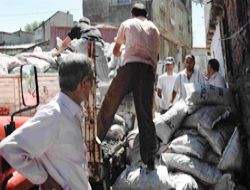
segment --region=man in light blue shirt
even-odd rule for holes
[[[59,65],[59,81],[61,92],[46,105],[40,108],[32,119],[27,122],[21,127],[16,130],[0,143],[0,154],[9,164],[33,183],[40,185],[40,189],[88,190],[92,189],[91,188],[88,181],[87,150],[84,140],[84,137],[81,125],[81,119],[84,115],[84,111],[81,105],[81,101],[86,101],[92,86],[92,77],[93,75],[89,59],[85,56],[78,54],[70,54],[64,58],[63,62]]]

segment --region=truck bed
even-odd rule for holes
[[[14,75],[10,74],[11,75],[1,75],[0,78],[0,115],[9,115],[16,110],[20,109],[22,107],[21,86],[21,80],[19,75],[13,74]],[[59,91],[58,74],[56,73],[52,73],[54,74],[38,74],[38,84],[39,88],[40,104],[39,106],[43,105],[51,100]],[[19,114],[19,115],[28,116],[32,116],[35,112],[37,110],[31,110]]]

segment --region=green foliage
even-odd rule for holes
[[[27,24],[25,26],[25,30],[26,32],[30,32],[33,33],[33,30],[39,26],[41,24],[39,22],[35,21],[31,22],[33,23]]]

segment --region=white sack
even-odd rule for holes
[[[233,134],[230,139],[224,151],[220,161],[218,164],[218,169],[223,170],[235,170],[240,171],[242,164],[243,160],[243,150],[241,145],[240,140],[238,129],[238,127],[236,127]]]
[[[129,162],[130,160],[130,165],[136,166],[137,165],[141,162],[140,145],[139,138],[139,134],[138,132],[135,136],[135,138],[133,139],[130,137],[128,142],[129,146],[127,150],[127,155]]]
[[[157,166],[155,170],[149,172],[146,168],[143,168],[129,167],[124,170],[118,178],[115,183],[112,187],[113,190],[150,190],[154,189],[161,190],[168,190],[172,188],[169,177],[167,167],[165,166]]]
[[[199,124],[208,129],[212,129],[216,123],[220,122],[219,121],[228,117],[230,113],[230,108],[226,106],[204,106],[196,111],[194,114],[187,116],[184,120],[182,124],[182,126],[189,127],[193,127],[197,128],[198,124]]]
[[[55,60],[52,56],[52,52],[24,52],[26,53],[21,53],[16,55],[15,57],[16,57],[20,60],[25,63],[27,63],[29,62],[25,59],[27,58],[31,58],[47,62],[52,66],[55,67],[57,67],[57,64]]]
[[[108,131],[106,135],[106,138],[109,138],[122,140],[126,133],[125,126],[117,124],[113,124]]]
[[[0,60],[0,75],[4,75],[8,74],[8,69],[6,64],[3,64]]]
[[[1,54],[0,59],[0,63],[2,66],[3,70],[6,70],[6,67],[8,72],[8,73],[12,71],[11,70],[23,64],[20,60],[15,57],[10,56],[3,54]],[[5,72],[7,71],[3,71]]]
[[[185,155],[172,153],[163,153],[161,156],[161,160],[162,164],[165,164],[169,169],[176,169],[183,172],[188,173],[199,179],[206,184],[213,184],[217,183],[220,178],[221,178],[222,174],[216,167],[207,163],[201,161],[195,158],[189,157]]]
[[[33,57],[27,57],[26,60],[28,64],[32,64],[32,65],[36,66],[37,72],[39,73],[43,73],[49,69],[50,67],[50,63],[44,60]]]
[[[198,132],[205,138],[206,138],[212,148],[217,154],[221,156],[224,149],[227,143],[233,132],[235,126],[233,122],[227,121],[229,122],[221,122],[216,125],[212,130],[204,128],[202,125],[198,125]]]
[[[204,138],[200,136],[188,135],[184,135],[175,139],[170,143],[169,148],[171,150],[175,153],[190,155],[195,157],[201,159],[203,158],[207,148],[208,148],[207,143],[207,142]]]
[[[171,181],[171,182],[176,190],[198,190],[198,185],[194,178],[190,175],[183,173],[179,172],[177,173],[169,173],[169,177]]]
[[[156,131],[156,135],[161,139],[164,144],[167,144],[173,133],[179,128],[182,121],[185,116],[186,116],[187,112],[187,106],[183,100],[181,100],[176,103],[164,114],[154,119],[154,122]]]
[[[206,84],[192,83],[185,83],[184,86],[187,94],[186,101],[188,105],[199,104],[204,104],[221,105],[225,105],[229,106],[232,105],[233,101],[233,97],[231,91],[227,88],[221,88]]]

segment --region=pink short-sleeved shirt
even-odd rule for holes
[[[118,31],[116,42],[116,43],[121,44],[125,44],[125,51],[123,57],[123,65],[124,65],[129,62],[141,62],[147,64],[149,64],[153,66],[154,70],[156,70],[157,61],[158,53],[159,55],[160,43],[160,33],[156,26],[155,26],[153,22],[149,21],[147,18],[143,17],[133,17],[135,18],[128,19],[122,23]]]

